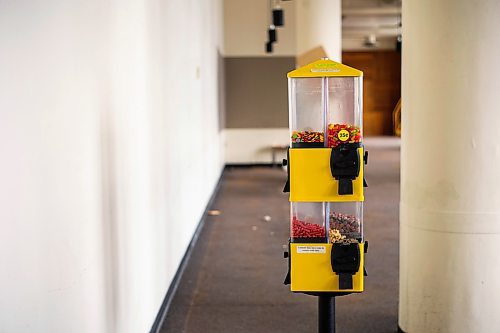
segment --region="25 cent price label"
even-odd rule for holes
[[[342,141],[347,141],[349,139],[350,135],[349,131],[348,131],[344,129],[342,130],[340,130],[337,135],[338,139]]]

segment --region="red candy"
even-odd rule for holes
[[[326,236],[325,230],[323,226],[317,224],[305,222],[298,219],[294,216],[292,220],[292,238],[325,238]]]

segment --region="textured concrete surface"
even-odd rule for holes
[[[311,296],[290,293],[288,286],[282,285],[287,269],[287,262],[283,257],[283,248],[289,237],[289,205],[286,194],[281,192],[287,175],[280,168],[236,168],[226,170],[222,185],[212,208],[222,211],[220,216],[208,216],[205,225],[172,303],[161,332],[165,333],[280,332],[317,332],[317,299]],[[399,149],[396,145],[374,146],[367,145],[370,153],[366,176],[369,186],[366,190],[365,207],[365,238],[370,242],[366,265],[368,274],[363,294],[346,296],[337,298],[337,332],[342,333],[374,332],[378,333],[397,332],[399,165]],[[271,216],[271,221],[264,221],[265,214]]]

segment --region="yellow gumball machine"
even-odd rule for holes
[[[291,291],[320,296],[320,332],[332,332],[328,318],[324,318],[322,331],[322,315],[331,317],[335,296],[362,292],[364,288],[364,258],[367,246],[363,236],[363,207],[365,183],[363,173],[367,158],[362,142],[362,72],[328,59],[322,59],[288,73],[290,144],[287,160],[288,179],[284,192],[290,192],[290,237],[289,252],[285,254],[289,261],[289,271],[285,283],[290,285]]]

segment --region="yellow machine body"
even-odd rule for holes
[[[338,181],[331,176],[330,163],[331,148],[290,148],[289,152],[290,184],[290,201],[297,202],[341,202],[364,201],[363,178],[363,148],[358,148],[360,160],[360,171],[358,177],[353,182],[353,195],[338,195]]]
[[[360,264],[358,272],[353,277],[353,289],[339,289],[339,276],[333,272],[331,265],[331,252],[332,244],[326,243],[290,243],[290,265],[291,291],[298,292],[362,292],[364,289],[364,242],[359,244],[360,250]]]

